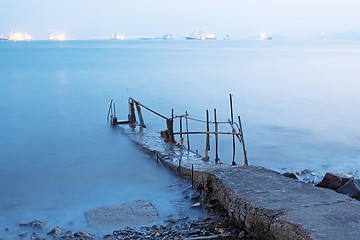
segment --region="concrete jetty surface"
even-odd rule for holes
[[[324,189],[283,176],[276,172],[261,167],[249,166],[233,166],[216,164],[212,161],[204,161],[194,153],[176,144],[166,143],[158,132],[145,128],[132,128],[127,125],[118,126],[132,141],[151,154],[158,154],[160,161],[165,165],[183,175],[191,177],[193,165],[194,171],[193,177],[195,186],[203,189],[209,199],[218,202],[239,225],[243,225],[253,236],[259,239],[347,239],[360,239],[360,202],[328,189]]]

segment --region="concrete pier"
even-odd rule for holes
[[[158,132],[149,129],[137,127],[133,129],[126,125],[118,126],[132,141],[151,154],[158,154],[160,160],[163,164],[185,176],[192,176],[192,165],[194,169],[194,183],[196,187],[203,189],[209,199],[218,202],[238,224],[243,226],[255,237],[259,239],[347,239],[360,239],[360,202],[330,190],[315,187],[309,184],[285,177],[276,172],[261,167],[249,166],[233,166],[216,164],[212,161],[203,161],[201,157],[179,145],[165,142]]]

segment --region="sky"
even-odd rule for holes
[[[113,33],[123,34],[127,36],[148,36],[152,35],[161,36],[165,34],[174,34],[179,37],[199,31],[206,33],[212,33],[218,36],[224,36],[228,33],[233,38],[245,39],[264,33],[271,35],[280,35],[297,39],[315,38],[324,35],[350,31],[360,32],[360,1],[356,0],[207,0],[72,0],[0,0],[0,33],[8,35],[11,30],[28,33],[35,39],[46,39],[49,33],[64,34],[70,39],[89,39],[99,37],[108,37]]]

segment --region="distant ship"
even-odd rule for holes
[[[7,37],[2,34],[0,36],[0,41],[9,40],[8,37]]]
[[[124,40],[124,36],[122,35],[118,35],[116,33],[112,34],[112,35],[111,39],[116,40]]]
[[[227,36],[223,39],[226,40],[230,40],[229,34],[227,34]]]
[[[172,34],[167,34],[163,36],[163,39],[175,39],[175,36]]]
[[[188,40],[216,40],[216,36],[214,34],[210,34],[202,35],[200,31],[198,34],[194,34],[194,32],[191,36],[187,35],[185,38]]]
[[[49,32],[48,39],[49,40],[55,40],[55,36],[50,33]]]
[[[268,36],[268,37],[263,40],[272,40],[273,37],[272,36]]]
[[[11,32],[9,37],[8,40],[17,41],[31,41],[32,39],[32,38],[29,34],[25,33],[27,34],[19,33],[15,33]]]
[[[213,34],[208,34],[204,36],[206,40],[216,40],[216,36]]]

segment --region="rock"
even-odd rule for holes
[[[194,204],[190,207],[192,208],[196,208],[201,207],[201,203],[199,202],[198,202]]]
[[[62,229],[58,226],[56,227],[55,228],[46,234],[51,235],[54,237],[59,237],[62,233]]]
[[[26,223],[20,223],[19,225],[22,227],[30,227],[39,229],[43,229],[44,227],[44,225],[42,221],[38,220],[33,220],[33,221]]]
[[[336,192],[348,195],[349,196],[358,200],[360,200],[360,179],[354,179],[356,180],[351,180],[341,187],[336,190]]]
[[[287,172],[281,175],[283,175],[283,176],[299,180],[301,179],[300,174],[299,172],[295,171],[290,171],[292,172]]]
[[[242,231],[238,234],[238,239],[242,239],[245,235],[245,233],[246,232]]]
[[[78,231],[79,232],[75,232],[74,234],[74,237],[78,237],[88,239],[95,239],[96,235],[90,233]]]
[[[137,226],[154,222],[158,219],[158,213],[152,204],[146,201],[139,200],[137,201],[124,203],[116,205],[109,205],[100,207],[90,210],[85,213],[86,219],[90,226],[96,228],[109,228],[116,227],[133,226]]]
[[[114,236],[113,236],[109,234],[106,235],[102,238],[105,240],[114,240],[115,239]]]
[[[190,200],[193,201],[199,201],[200,197],[200,194],[198,193],[194,193],[193,195],[192,193]]]
[[[230,235],[226,234],[220,234],[220,235],[205,236],[195,237],[187,238],[184,240],[231,240],[235,239]]]
[[[321,182],[314,186],[319,187],[326,188],[335,190],[339,188],[351,180],[355,178],[354,177],[348,174],[334,173],[326,173],[324,177]]]

